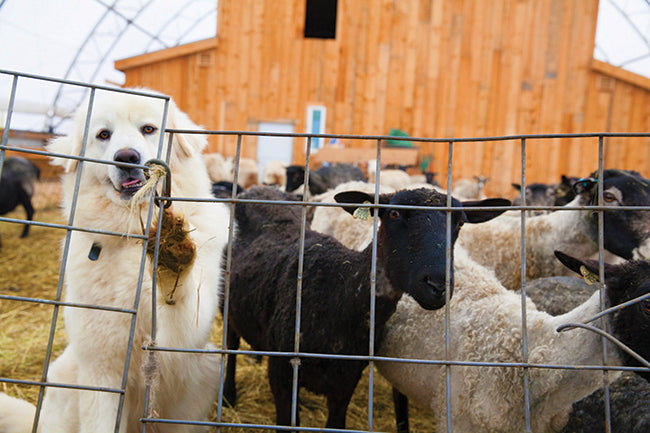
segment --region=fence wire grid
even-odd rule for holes
[[[295,351],[283,352],[226,349],[229,281],[225,281],[223,324],[220,347],[214,350],[199,350],[182,347],[159,347],[153,344],[140,347],[134,342],[134,329],[140,302],[152,302],[155,313],[156,259],[153,274],[154,295],[151,299],[140,299],[142,276],[147,258],[146,252],[156,208],[161,210],[167,201],[205,201],[191,197],[171,197],[164,194],[150,198],[145,234],[140,235],[76,226],[74,213],[79,195],[81,166],[86,162],[119,165],[115,162],[85,157],[82,150],[81,157],[55,154],[42,150],[8,145],[8,139],[18,88],[35,80],[65,84],[88,92],[87,119],[91,115],[96,91],[129,93],[163,100],[162,125],[166,124],[170,100],[168,96],[154,95],[144,92],[95,85],[12,71],[0,70],[0,75],[12,80],[11,90],[0,150],[0,175],[8,152],[74,159],[80,162],[75,184],[71,216],[65,224],[40,222],[11,217],[0,217],[0,222],[36,226],[65,231],[58,282],[55,294],[49,299],[0,294],[0,299],[17,307],[28,302],[52,306],[51,321],[40,379],[0,377],[1,384],[39,388],[38,400],[32,402],[37,408],[32,432],[36,432],[45,392],[49,388],[62,388],[82,390],[94,393],[113,393],[120,397],[114,432],[124,431],[121,418],[132,351],[154,352],[199,353],[215,356],[228,354],[288,357],[295,360],[308,358],[365,360],[369,362],[368,374],[367,429],[345,429],[350,432],[376,432],[375,428],[374,365],[376,361],[387,361],[445,366],[448,377],[451,366],[522,368],[524,373],[524,406],[526,431],[531,432],[531,413],[528,376],[531,369],[598,370],[603,372],[603,383],[608,384],[607,371],[650,371],[648,367],[630,367],[606,365],[579,365],[539,364],[528,362],[527,329],[525,301],[526,273],[526,232],[527,210],[558,210],[553,206],[528,206],[524,195],[522,205],[506,208],[521,211],[522,313],[521,321],[522,331],[521,362],[474,362],[449,359],[403,359],[378,356],[374,350],[375,306],[374,302],[376,271],[378,222],[375,216],[373,227],[370,318],[370,345],[367,356],[352,356],[301,352],[297,343]],[[54,358],[54,343],[61,307],[86,309],[130,315],[131,321],[127,355],[123,362],[122,387],[116,388],[47,382],[49,367]],[[142,241],[142,255],[139,263],[140,275],[138,286],[132,289],[137,292],[136,301],[132,308],[119,308],[108,306],[64,302],[64,279],[69,257],[70,236],[75,230],[117,237],[129,236]],[[371,140],[376,142],[376,172],[381,173],[381,148],[387,139],[400,141],[401,137],[339,134],[266,133],[242,131],[198,131],[164,128],[169,137],[167,155],[163,154],[165,134],[160,134],[157,158],[169,161],[173,134],[202,134],[232,137],[237,143],[235,161],[234,183],[237,183],[244,137],[267,136],[288,137],[305,142],[305,180],[309,179],[311,143],[312,139]],[[447,192],[451,195],[454,147],[455,143],[493,141],[519,140],[521,152],[521,183],[523,192],[527,183],[526,167],[526,144],[539,139],[590,138],[598,149],[598,172],[601,179],[604,168],[604,150],[606,137],[650,137],[650,133],[589,133],[584,134],[546,134],[472,138],[452,138],[436,139],[409,137],[403,139],[418,143],[436,143],[448,147],[447,176]],[[220,384],[215,416],[208,420],[183,420],[158,418],[147,410],[150,388],[141,397],[146,404],[139,429],[143,432],[158,424],[177,424],[203,426],[219,431],[238,431],[242,428],[258,431],[266,429],[276,431],[342,431],[318,426],[282,426],[240,421],[225,421],[222,411],[224,405],[223,390],[226,357],[222,356],[221,366]],[[299,266],[295,334],[300,335],[300,314],[304,233],[307,226],[307,207],[338,206],[334,203],[310,202],[307,188],[303,185],[302,212]],[[598,234],[600,277],[604,275],[604,257],[603,213],[613,209],[603,206],[602,187],[600,182],[598,192],[599,205],[580,207],[598,213]],[[226,273],[230,272],[234,221],[233,210],[236,202],[267,203],[263,201],[240,200],[233,191],[231,198],[214,198],[207,201],[221,202],[230,207],[229,241],[226,253]],[[447,289],[451,264],[451,212],[462,208],[453,207],[450,196],[442,208],[447,214]],[[448,378],[446,388],[448,407],[447,420],[435,420],[437,431],[453,431],[450,419],[451,385]],[[298,377],[300,362],[293,362],[293,405],[294,422],[298,404]],[[605,391],[605,422],[611,431],[611,414],[609,394]],[[370,208],[389,207],[378,203],[379,186],[375,184],[375,203],[361,205]],[[155,252],[159,250],[161,224],[157,224]],[[650,210],[650,207],[619,207],[616,211],[635,210]],[[152,341],[156,334],[156,315],[152,314]],[[274,202],[279,206],[298,205],[295,201]],[[445,309],[446,327],[450,327],[448,301]],[[605,341],[609,337],[606,333],[603,337],[603,360],[607,357]],[[147,169],[146,165],[121,163],[129,167]],[[627,306],[623,305],[604,310],[603,315]],[[447,348],[452,342],[445,328],[445,340]],[[396,206],[405,209],[423,209],[419,206]],[[643,302],[649,295],[626,303]],[[84,147],[88,134],[88,122],[84,134]],[[3,347],[1,351],[13,351],[13,347]],[[605,295],[601,293],[601,306]],[[13,365],[14,371],[21,369]]]

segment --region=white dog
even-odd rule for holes
[[[194,349],[212,348],[208,341],[219,301],[218,287],[221,276],[221,255],[227,241],[229,215],[227,206],[217,203],[175,201],[168,214],[184,238],[185,256],[177,267],[159,262],[156,297],[157,327],[155,346]],[[144,407],[145,383],[152,383],[150,412],[146,416],[185,420],[205,420],[216,396],[219,380],[220,355],[155,352],[154,362],[148,362],[150,352],[140,349],[151,342],[152,314],[152,250],[146,259],[119,432],[140,432]],[[136,194],[146,182],[145,172],[141,169],[55,157],[53,164],[63,166],[64,213],[66,218],[74,211],[74,227],[141,234],[146,226],[150,195]],[[71,235],[65,275],[65,300],[69,302],[134,309],[143,247],[143,239],[75,231]],[[121,389],[132,319],[129,313],[66,307],[63,312],[69,344],[62,355],[54,361],[49,370],[48,382]],[[113,92],[97,92],[84,156],[104,160],[140,164],[156,157],[163,116],[163,100]],[[74,390],[52,387],[46,391],[39,425],[42,432],[114,432],[120,395],[108,392]],[[174,135],[169,164],[171,172],[171,196],[176,197],[210,198],[210,182],[200,154],[206,143],[204,136],[194,134]],[[85,119],[85,110],[77,116],[71,135],[53,140],[48,147],[51,152],[68,155],[80,155]],[[166,127],[179,129],[199,129],[170,101]],[[158,423],[152,429],[161,432],[192,432],[205,430],[198,426]],[[71,209],[78,168],[81,172],[76,209]],[[160,253],[173,256],[174,252],[166,252],[163,238]],[[152,226],[150,239],[156,234]],[[158,221],[156,212],[153,225]]]

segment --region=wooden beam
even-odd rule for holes
[[[18,139],[35,140],[48,140],[58,136],[60,134],[55,134],[51,133],[34,131],[23,130],[9,129],[9,137]],[[4,134],[4,128],[0,128],[0,135]]]
[[[595,59],[592,59],[591,68],[595,71],[600,73],[625,82],[650,91],[650,78],[631,72],[605,62],[599,61]]]
[[[157,51],[144,54],[115,61],[114,68],[123,72],[130,69],[172,59],[193,54],[199,52],[217,48],[217,37],[212,38]]]

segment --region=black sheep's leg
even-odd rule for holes
[[[31,202],[31,198],[27,194],[26,192],[21,189],[21,198],[20,196],[21,203],[25,209],[28,221],[32,221],[34,213],[34,210]],[[29,224],[25,224],[23,231],[21,235],[21,238],[27,237],[29,230],[30,226]]]
[[[234,407],[236,403],[236,354],[232,353],[227,355],[227,359],[226,374],[224,384],[223,396],[227,405]],[[231,350],[235,350],[239,349],[240,343],[240,338],[233,329],[229,325],[227,336],[227,349]]]
[[[395,388],[393,388],[393,398],[397,431],[397,433],[409,433],[408,397],[400,392]]]
[[[346,422],[346,415],[349,404],[355,388],[342,393],[332,394],[327,395],[328,413],[326,428],[344,429]]]
[[[270,356],[268,362],[268,374],[270,386],[272,391],[276,408],[276,423],[279,425],[291,425],[292,397],[292,382],[293,374],[291,365],[285,358],[281,357]],[[298,410],[296,416],[296,426],[300,426]]]

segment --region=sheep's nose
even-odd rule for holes
[[[139,152],[131,148],[125,148],[119,150],[115,153],[113,158],[115,162],[120,162],[134,164],[139,164],[141,159]]]
[[[425,277],[425,284],[431,289],[435,296],[438,296],[443,297],[445,294],[446,289],[446,285],[444,284],[437,284],[434,280],[429,277]]]

